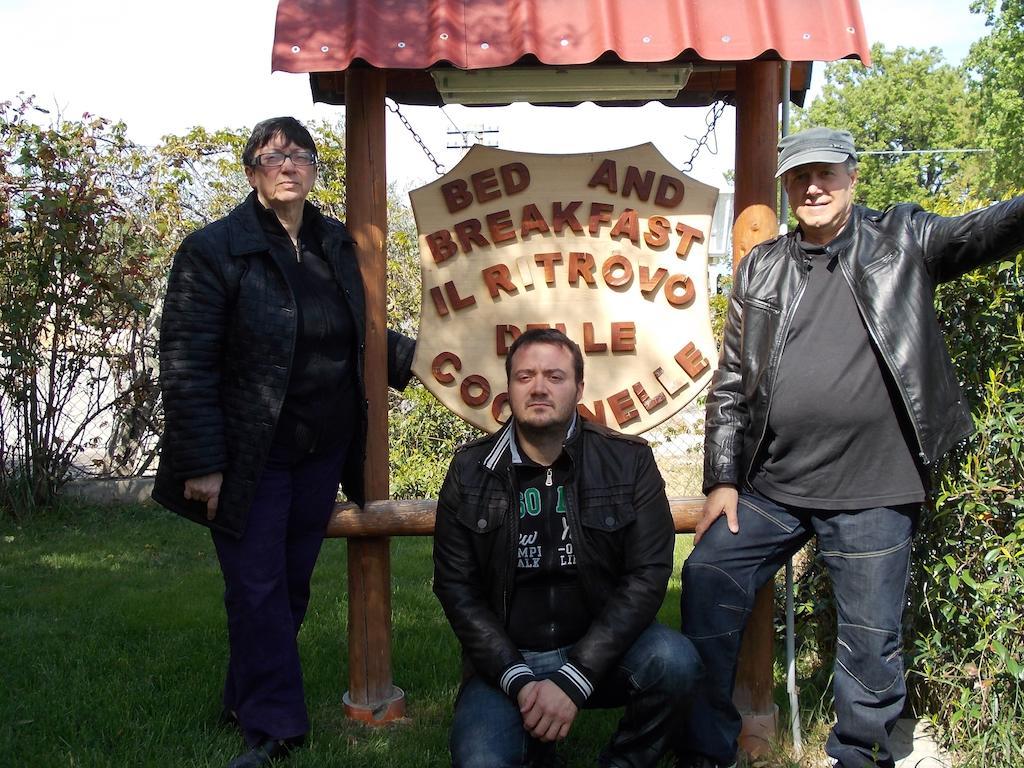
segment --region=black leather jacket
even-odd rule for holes
[[[916,437],[916,454],[922,466],[931,465],[951,447],[972,432],[972,422],[933,308],[936,285],[1020,250],[1024,243],[1024,198],[1017,198],[957,217],[940,217],[909,203],[880,212],[857,206],[853,209],[853,240],[838,262],[852,291],[873,343],[895,381]],[[793,233],[754,247],[738,267],[729,304],[719,365],[707,400],[704,484],[705,493],[718,483],[745,485],[764,438],[779,363],[791,321],[807,281],[807,267]]]
[[[243,533],[256,485],[263,470],[287,390],[297,330],[295,297],[256,216],[253,193],[229,215],[187,236],[174,257],[163,307],[160,332],[160,380],[165,416],[160,462],[152,496],[158,503],[192,520],[240,537]],[[352,238],[341,222],[324,216],[308,202],[303,216],[317,217],[324,256],[345,296],[359,340],[356,370],[360,393],[360,422],[352,425],[355,432],[342,481],[347,497],[362,504],[366,422],[366,405],[362,395],[365,324],[365,301]],[[224,476],[215,520],[206,521],[205,503],[184,500],[184,480],[220,471]],[[388,331],[389,384],[401,389],[409,380],[414,341]]]
[[[674,530],[662,479],[647,442],[581,420],[564,447],[572,463],[573,480],[567,493],[567,520],[577,556],[578,572],[593,623],[568,654],[571,662],[596,684],[654,619],[662,603],[673,562]],[[463,649],[467,675],[475,672],[495,687],[502,672],[524,660],[505,630],[515,572],[518,540],[518,506],[513,485],[511,452],[512,420],[497,434],[463,445],[453,459],[439,497],[434,542],[434,590]]]

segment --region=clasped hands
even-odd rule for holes
[[[544,742],[555,742],[566,738],[578,712],[578,708],[568,696],[554,683],[549,680],[528,682],[519,692],[517,698],[525,729],[533,737]]]

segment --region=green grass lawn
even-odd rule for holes
[[[221,600],[222,582],[207,530],[150,506],[87,508],[69,505],[61,512],[39,517],[20,528],[0,519],[0,766],[15,768],[101,767],[222,767],[243,748],[238,732],[217,725],[221,683],[226,657],[226,629]],[[340,698],[347,685],[345,540],[327,540],[314,579],[313,597],[300,640],[313,731],[308,746],[287,763],[296,768],[359,766],[363,768],[449,765],[446,740],[459,674],[458,646],[430,589],[432,541],[428,537],[392,539],[393,668],[395,684],[406,690],[407,719],[379,729],[348,722]],[[590,765],[616,721],[617,712],[584,712],[562,750],[572,766]],[[690,546],[690,537],[679,536],[676,569],[660,619],[670,626],[678,626],[678,567]]]

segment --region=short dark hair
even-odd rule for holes
[[[260,122],[255,126],[246,144],[242,154],[242,162],[244,166],[255,166],[257,152],[275,137],[279,135],[300,147],[316,154],[316,145],[309,131],[295,118],[287,116],[266,119]]]
[[[515,354],[521,347],[534,344],[545,343],[563,347],[569,351],[573,359],[573,364],[576,384],[583,381],[584,363],[582,353],[578,345],[560,330],[548,328],[538,329],[534,328],[524,332],[514,340],[507,353],[505,364],[507,381],[511,379],[512,360]]]

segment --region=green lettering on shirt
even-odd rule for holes
[[[556,512],[560,514],[566,514],[567,510],[566,496],[565,491],[565,486],[559,485],[557,488],[557,493]]]
[[[531,516],[536,516],[540,514],[541,508],[541,498],[539,490],[535,488],[527,488],[524,492],[520,492],[520,518],[525,517],[527,513]]]

